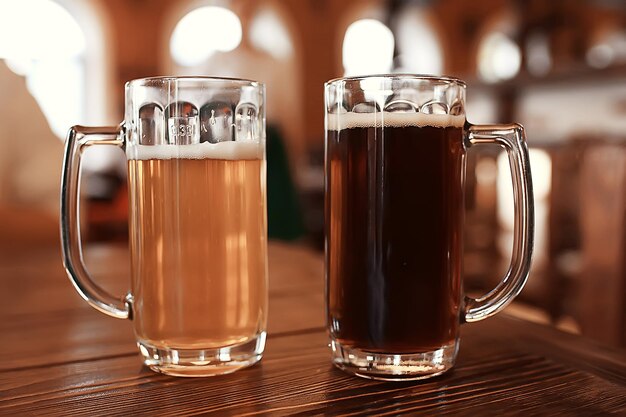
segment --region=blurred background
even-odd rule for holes
[[[529,284],[510,312],[614,345],[626,346],[626,3],[622,0],[386,0],[368,1],[350,0],[0,0],[0,257],[58,242],[58,190],[64,137],[71,124],[114,125],[123,119],[125,81],[155,75],[207,75],[251,78],[267,83],[269,228],[271,237],[323,249],[323,82],[335,77],[391,72],[445,74],[468,81],[467,118],[472,123],[522,122],[527,130],[535,188],[537,224],[536,254]],[[498,148],[472,149],[468,158],[465,287],[476,294],[492,288],[506,270],[511,250],[512,226],[512,198],[507,162]],[[107,148],[88,151],[83,182],[84,238],[91,242],[123,242],[127,237],[126,167],[123,152]]]

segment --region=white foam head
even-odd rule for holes
[[[465,115],[432,114],[393,112],[383,112],[361,113],[347,112],[338,114],[327,114],[326,119],[326,129],[338,131],[344,129],[364,127],[422,127],[426,126],[437,127],[462,127],[465,122]]]
[[[186,145],[128,145],[126,151],[128,159],[144,160],[153,159],[210,159],[233,160],[241,160],[262,159],[264,156],[264,148],[262,142],[252,141],[229,141],[212,144],[208,142]]]

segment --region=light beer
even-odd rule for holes
[[[139,146],[129,152],[130,222],[130,241],[133,306],[136,334],[140,342],[157,348],[182,349],[198,349],[221,348],[245,343],[257,337],[265,328],[267,311],[266,216],[265,161],[259,143],[226,142],[215,144]]]

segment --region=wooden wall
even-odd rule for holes
[[[462,0],[441,0],[432,2],[432,17],[444,49],[445,74],[475,79],[476,53],[480,37],[496,21],[504,16],[509,16],[518,29],[511,31],[521,39],[532,29],[550,28],[554,30],[551,42],[557,56],[566,61],[580,59],[588,43],[608,25],[612,27],[624,24],[624,15],[593,9],[590,2],[579,0],[557,0],[547,3],[541,0],[516,1],[512,0],[485,0],[469,2]],[[228,6],[241,17],[245,28],[245,19],[261,4],[272,3],[280,8],[294,39],[301,64],[301,107],[303,114],[303,140],[307,145],[318,146],[323,135],[323,82],[341,75],[341,43],[348,23],[346,16],[358,15],[357,11],[371,5],[391,5],[394,0],[263,0],[231,0]],[[181,10],[188,10],[196,6],[211,4],[211,1],[129,0],[92,0],[99,2],[99,8],[107,14],[105,21],[111,22],[110,32],[114,67],[112,97],[117,114],[121,117],[123,106],[123,84],[130,79],[163,74],[163,64],[169,57],[168,41],[173,25],[173,16],[182,16]]]

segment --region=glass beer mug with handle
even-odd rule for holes
[[[533,197],[528,154],[522,126],[517,124],[478,126],[465,120],[465,82],[453,78],[406,75],[383,75],[332,80],[325,84],[326,124],[325,162],[326,226],[326,256],[325,260],[327,321],[334,364],[344,370],[363,377],[386,380],[406,380],[427,378],[443,373],[454,365],[459,346],[459,328],[462,323],[482,320],[500,311],[522,290],[529,272],[533,242]],[[513,181],[515,217],[513,252],[510,267],[499,285],[485,296],[475,299],[463,295],[462,284],[465,156],[469,148],[482,144],[499,144],[508,152]]]
[[[228,373],[260,361],[264,349],[267,309],[267,241],[265,139],[265,90],[262,84],[246,80],[193,77],[136,79],[126,84],[125,121],[117,127],[71,127],[67,139],[61,189],[61,235],[64,266],[75,288],[90,305],[107,315],[132,320],[139,349],[147,366],[156,371],[177,376],[204,376]],[[112,145],[124,149],[128,160],[130,274],[132,291],[124,298],[117,298],[107,293],[92,280],[83,264],[78,213],[79,178],[82,151],[93,145]]]

